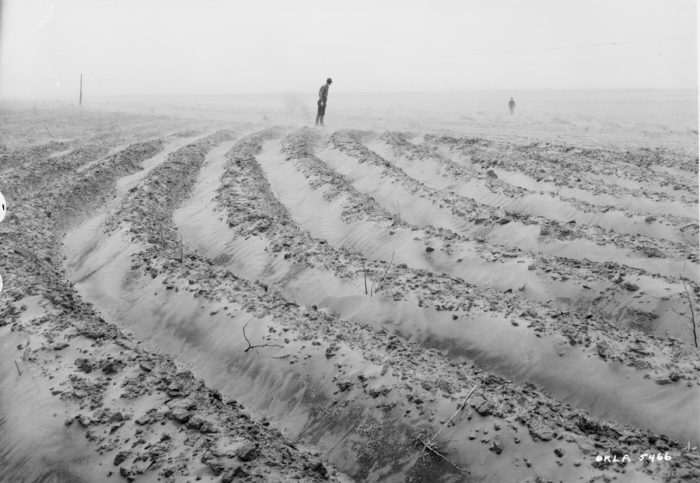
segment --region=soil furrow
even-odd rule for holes
[[[89,108],[3,111],[0,187],[11,207],[0,226],[0,269],[5,285],[0,292],[0,480],[17,481],[552,481],[692,481],[700,477],[698,402],[700,367],[687,312],[700,300],[698,257],[694,148],[688,133],[668,134],[662,130],[631,142],[617,125],[614,148],[600,145],[601,134],[570,125],[566,146],[526,136],[549,125],[522,116],[491,118],[489,138],[466,138],[464,123],[437,123],[460,131],[410,133],[275,127],[248,118],[260,108],[230,112],[218,105],[206,114],[186,106],[176,112],[199,120],[99,112]],[[424,123],[407,120],[390,124],[424,130]],[[390,125],[357,118],[349,126]],[[225,130],[211,120],[213,115],[230,120]],[[640,461],[640,455],[651,453],[664,461]],[[600,457],[630,455],[619,464]],[[510,120],[505,132],[491,129]]]
[[[657,214],[653,216],[643,212],[636,213],[619,207],[605,206],[601,207],[582,199],[562,196],[558,186],[552,193],[545,195],[540,189],[538,193],[526,188],[527,183],[511,184],[500,179],[497,173],[498,165],[486,162],[473,164],[479,169],[464,166],[441,154],[431,146],[411,144],[402,133],[386,133],[379,138],[388,144],[394,152],[413,160],[419,160],[423,163],[435,163],[439,172],[445,172],[448,176],[447,180],[461,180],[460,184],[449,187],[485,203],[505,208],[520,213],[546,217],[564,223],[572,220],[583,225],[590,225],[598,231],[613,231],[625,235],[638,235],[667,240],[671,242],[689,242],[688,238],[680,229],[693,219],[682,218],[666,213]]]
[[[542,283],[543,279],[532,270],[539,268],[551,278],[549,292],[559,294],[562,307],[580,307],[581,316],[589,317],[592,312],[606,313],[594,307],[612,307],[608,297],[627,300],[626,306],[609,315],[617,326],[627,319],[630,324],[647,331],[671,329],[686,342],[688,337],[685,319],[674,312],[685,303],[680,294],[683,285],[674,277],[662,284],[640,272],[611,264],[603,256],[596,272],[602,275],[597,286],[586,269],[597,265],[586,260],[568,261],[560,256],[557,270],[527,257],[527,253],[512,250],[500,251],[491,244],[474,246],[471,252],[459,252],[464,242],[455,236],[456,240],[453,250],[461,255],[453,257],[458,263],[449,269],[421,266],[419,261],[409,261],[408,265],[415,268],[425,268],[431,271],[444,272],[481,285],[493,285],[503,291],[520,291],[536,300],[547,300],[548,289]],[[333,245],[357,249],[369,258],[391,259],[386,245],[394,242],[390,237],[380,233],[387,228],[379,228],[371,235],[375,240],[368,249],[358,242],[343,243],[343,235],[353,228],[333,220],[339,218],[338,211],[342,210],[354,212],[356,220],[364,207],[372,205],[364,200],[360,205],[339,198],[343,191],[354,191],[336,174],[327,174],[329,169],[320,159],[307,156],[307,160],[298,166],[304,173],[303,178],[295,174],[293,165],[269,161],[267,170],[272,179],[279,179],[277,186],[286,202],[291,206],[297,219],[317,237],[326,238]],[[301,187],[305,185],[321,188],[327,185],[322,180],[333,179],[331,190],[342,204],[337,208],[325,207],[327,194],[317,195],[313,188],[311,194]],[[474,254],[484,251],[491,256],[489,269]],[[642,284],[649,293],[629,295],[629,287],[637,291]],[[640,316],[645,315],[649,322],[640,326]],[[313,145],[313,140],[303,139],[299,143]],[[318,178],[314,173],[319,164],[322,173]],[[634,282],[624,282],[625,275],[633,278]],[[361,231],[368,232],[362,225],[353,225]],[[383,257],[375,256],[378,250],[383,250]],[[432,229],[441,238],[444,232]],[[333,230],[325,230],[327,225],[334,226]],[[366,243],[372,238],[365,237],[362,241]],[[496,270],[508,267],[509,272]],[[590,294],[581,296],[582,289]],[[578,271],[582,276],[576,281]],[[571,294],[565,291],[570,286]],[[294,136],[304,136],[303,132]],[[399,251],[398,257],[405,255]]]
[[[577,188],[585,192],[610,194],[615,198],[624,198],[625,193],[635,198],[644,198],[654,201],[677,199],[685,203],[694,204],[697,199],[697,187],[685,178],[674,173],[673,168],[692,169],[688,173],[697,172],[697,158],[694,164],[687,154],[671,152],[667,149],[645,150],[635,153],[628,151],[619,152],[606,149],[595,149],[561,145],[544,142],[534,142],[525,146],[476,138],[457,138],[450,136],[428,136],[424,140],[430,145],[461,154],[471,164],[477,164],[484,168],[498,165],[514,173],[524,173],[537,180],[546,179],[557,187]],[[649,168],[671,169],[671,171],[660,171],[661,175],[654,180],[649,179]]]
[[[298,477],[310,480],[321,479],[322,473],[311,471],[314,461],[286,443],[280,435],[252,421],[235,402],[227,401],[165,357],[140,349],[136,342],[100,317],[93,307],[81,299],[61,268],[59,245],[54,242],[69,225],[111,199],[117,178],[140,171],[142,164],[163,148],[161,140],[135,144],[70,179],[59,180],[51,189],[17,201],[12,216],[3,221],[2,267],[6,280],[1,300],[3,341],[16,345],[16,353],[3,350],[3,368],[17,361],[17,374],[11,377],[3,371],[3,385],[32,380],[32,390],[39,389],[37,400],[26,400],[29,411],[53,410],[61,419],[48,419],[42,433],[19,431],[14,421],[3,419],[3,434],[19,439],[1,442],[6,463],[0,471],[0,478],[16,481],[19,475],[75,481],[108,481],[114,479],[134,479],[149,474],[163,478],[203,475],[216,473],[229,478],[246,476],[249,464],[228,465],[218,462],[242,454],[245,461],[270,461],[283,466],[256,465],[254,472],[262,475]],[[63,439],[62,451],[44,453],[42,465],[30,458],[19,460],[5,449],[16,442],[36,450],[45,450],[44,444],[31,437],[47,441]],[[4,400],[1,409],[16,418],[23,414]],[[50,219],[40,213],[52,213]]]
[[[351,434],[355,442],[360,434],[366,434],[365,451],[353,452],[362,465],[352,467],[354,477],[368,477],[372,468],[396,459],[388,444],[390,440],[405,453],[419,440],[421,432],[409,428],[420,428],[427,433],[426,419],[449,413],[475,378],[492,389],[503,386],[508,389],[491,392],[477,399],[476,410],[486,404],[490,406],[494,397],[508,406],[500,409],[482,411],[482,417],[505,417],[515,435],[521,420],[541,437],[546,447],[551,436],[539,426],[547,423],[538,416],[533,420],[525,413],[519,413],[513,421],[510,400],[517,389],[501,379],[480,371],[468,364],[470,376],[466,376],[455,362],[389,334],[381,334],[315,309],[296,306],[265,286],[237,278],[227,270],[219,268],[183,247],[181,262],[177,254],[178,242],[162,207],[176,205],[169,186],[176,181],[187,192],[194,183],[198,162],[170,161],[148,176],[124,202],[118,218],[127,222],[132,235],[151,246],[133,257],[131,267],[126,272],[138,271],[155,278],[145,287],[136,282],[140,292],[147,293],[160,285],[172,302],[174,293],[179,301],[176,314],[195,302],[185,292],[194,293],[206,309],[211,310],[209,323],[215,330],[214,337],[224,338],[231,345],[237,340],[239,356],[229,356],[229,364],[234,363],[244,374],[254,370],[261,402],[271,397],[270,390],[282,391],[281,398],[288,397],[289,384],[270,377],[291,362],[307,375],[311,371],[315,397],[308,401],[309,393],[301,397],[308,402],[301,406],[294,400],[296,411],[316,401],[321,409],[313,415],[307,411],[301,433],[318,438],[331,428],[336,434]],[[273,349],[276,359],[267,358],[268,369],[264,370],[260,356],[243,366],[245,354],[240,336],[230,335],[233,328],[249,327],[249,339],[259,343],[284,345]],[[447,448],[456,453],[460,461],[486,457],[493,453],[481,442]],[[184,337],[201,355],[203,346],[214,341],[193,327],[187,328],[173,321],[172,315],[169,320],[185,332],[175,332],[174,337]],[[421,460],[417,466],[409,460],[404,468],[411,475],[437,463]],[[575,418],[572,414],[586,414],[551,401],[546,407],[572,411],[565,419]],[[337,361],[335,377],[323,370],[329,358]],[[442,374],[439,391],[429,382],[437,372]],[[151,336],[169,339],[168,330],[154,330]],[[218,311],[228,312],[227,322],[217,322]],[[381,446],[385,451],[368,453],[369,444]],[[387,403],[367,413],[381,396]],[[387,359],[383,347],[390,347],[395,357]],[[143,220],[128,215],[132,210],[149,219]],[[570,450],[585,443],[574,438]],[[210,349],[216,354],[225,349],[213,344]],[[581,429],[574,424],[565,429],[577,433]],[[319,345],[306,346],[303,341],[319,341]],[[225,333],[216,328],[222,323],[229,329]],[[273,408],[278,411],[282,402],[277,400]],[[565,471],[576,473],[576,465]],[[378,434],[368,429],[382,428]],[[417,416],[409,416],[415,410],[419,411]],[[185,354],[193,353],[185,346]],[[336,386],[333,394],[328,386]]]
[[[406,213],[410,221],[422,226],[429,224],[456,231],[466,236],[484,240],[483,252],[493,249],[517,257],[527,257],[529,270],[538,277],[535,285],[523,281],[519,290],[521,294],[534,300],[554,300],[557,306],[572,310],[583,308],[582,317],[594,310],[599,311],[618,325],[625,320],[640,327],[638,318],[644,314],[650,323],[646,330],[654,326],[657,333],[666,333],[689,342],[686,320],[677,314],[684,308],[684,289],[677,277],[669,277],[662,281],[643,270],[612,265],[608,262],[596,262],[548,256],[529,250],[521,250],[518,243],[513,243],[507,248],[493,241],[490,232],[501,227],[506,214],[451,193],[433,190],[410,177],[400,169],[368,149],[357,140],[363,134],[356,132],[342,132],[331,135],[329,143],[330,148],[319,154],[323,160],[346,177],[353,186],[371,196],[388,210],[393,205],[397,213]],[[508,221],[514,232],[522,232],[525,225],[516,219]],[[562,285],[564,281],[575,284],[575,289],[568,293]],[[525,223],[543,223],[543,221],[527,217]],[[625,286],[636,288],[637,295],[633,297]],[[606,313],[605,308],[615,308],[613,313]],[[626,282],[618,275],[625,271]]]
[[[550,254],[556,254],[556,241],[546,238],[553,237],[560,240],[575,241],[602,246],[613,245],[621,251],[617,256],[627,257],[626,263],[636,267],[658,268],[649,257],[664,257],[676,262],[665,268],[664,275],[673,276],[683,271],[684,275],[697,281],[698,250],[688,244],[635,234],[627,234],[616,231],[625,225],[612,223],[611,229],[605,229],[590,223],[585,217],[577,222],[560,213],[549,201],[545,203],[537,202],[531,205],[538,210],[542,208],[542,216],[546,221],[540,228],[540,242],[545,246],[550,241]],[[472,191],[479,189],[477,185],[485,182],[487,186],[494,183],[493,178],[487,175],[483,181],[472,183],[472,172],[430,149],[426,149],[411,143],[400,133],[384,133],[378,142],[369,144],[381,154],[385,153],[411,176],[437,189],[452,189],[462,196],[480,198],[479,194]],[[516,193],[511,196],[497,196],[492,194],[482,199],[485,203],[500,207],[505,201],[507,210],[519,213],[523,211],[522,202]],[[646,254],[647,261],[630,260],[636,253]],[[566,247],[573,254],[579,251],[574,243],[567,243]],[[614,251],[605,256],[605,260],[614,259]]]
[[[209,233],[216,231],[216,239],[234,237],[255,239],[260,251],[268,254],[264,267],[254,270],[265,284],[278,288],[288,297],[329,308],[340,315],[382,329],[373,320],[387,318],[402,333],[418,342],[441,345],[447,339],[459,340],[463,336],[448,327],[455,324],[456,315],[433,313],[431,325],[423,329],[422,321],[388,316],[390,312],[403,314],[417,311],[422,303],[435,304],[435,294],[455,294],[457,299],[474,301],[483,314],[483,305],[478,300],[491,300],[490,313],[492,317],[487,321],[471,303],[466,313],[459,312],[459,308],[452,306],[464,324],[475,324],[479,320],[483,321],[485,330],[496,330],[500,321],[508,326],[508,315],[513,310],[534,311],[515,297],[510,302],[518,307],[498,307],[497,300],[502,295],[473,288],[458,279],[447,279],[441,284],[434,284],[443,276],[426,274],[403,267],[390,269],[392,299],[377,303],[384,305],[387,315],[380,315],[370,297],[362,297],[362,272],[367,269],[370,287],[376,276],[383,274],[386,263],[367,261],[352,251],[333,249],[301,232],[273,194],[254,158],[266,135],[247,137],[233,148],[216,199],[226,211],[228,227],[218,228],[197,223],[196,230]],[[471,347],[469,354],[479,361],[480,354],[490,353],[489,363],[497,365],[495,357],[499,349],[482,338],[467,335],[464,344]],[[228,252],[226,246],[206,241],[204,250],[211,258],[220,259],[223,266],[230,266],[229,261],[234,254]],[[542,307],[535,307],[541,316],[556,320],[560,314]],[[409,292],[421,301],[412,310],[404,301]],[[536,367],[525,376],[538,380]],[[334,291],[344,278],[350,279],[338,291]],[[346,297],[347,289],[356,291],[359,295]],[[202,211],[191,212],[185,209],[183,215],[191,216]],[[449,307],[436,304],[438,311]],[[622,338],[628,338],[627,331],[621,331]],[[325,274],[329,269],[337,279]],[[208,176],[207,183],[219,177]],[[403,291],[394,291],[393,287],[403,287]],[[306,290],[302,285],[306,283],[312,284]],[[590,312],[586,324],[592,323]],[[426,330],[427,334],[422,334],[415,329]],[[556,345],[547,338],[545,344]],[[478,326],[472,325],[471,334]],[[582,388],[586,382],[580,381]]]

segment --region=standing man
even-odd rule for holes
[[[325,110],[327,102],[328,92],[329,88],[332,83],[332,79],[328,78],[325,84],[320,87],[319,94],[319,98],[317,103],[318,107],[317,115],[316,120],[316,125],[324,126],[323,119],[325,114]]]
[[[514,97],[511,97],[509,102],[508,103],[508,104],[511,116],[512,115],[514,114],[514,110],[516,106],[516,104],[513,98]]]

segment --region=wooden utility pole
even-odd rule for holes
[[[79,107],[81,107],[82,103],[82,74],[81,72],[80,79],[80,88],[79,103]]]

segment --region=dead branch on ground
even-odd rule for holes
[[[439,452],[435,449],[434,441],[444,428],[448,426],[453,420],[466,406],[467,402],[478,386],[479,385],[475,385],[465,398],[462,403],[455,412],[443,425],[427,442],[423,442],[423,446],[418,456],[417,460],[421,458],[426,450],[440,457],[453,466],[453,467],[462,472],[468,472],[468,471],[460,467]]]
[[[452,466],[459,471],[463,473],[468,473],[468,470],[465,469],[459,466],[439,452],[431,445],[432,446],[426,446],[425,450],[426,449],[430,452],[434,454],[444,460]]]
[[[245,330],[248,325],[252,319],[251,318],[243,327],[243,336],[247,343],[248,343],[248,347],[243,352],[247,352],[252,349],[266,347],[275,347],[284,348],[284,346],[277,344],[272,344],[268,343],[256,345],[252,345],[246,334]]]

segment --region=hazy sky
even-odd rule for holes
[[[86,94],[203,94],[247,92],[315,92],[328,75],[334,78],[333,90],[354,91],[569,88],[695,88],[697,84],[697,13],[695,0],[302,0],[2,0],[0,39],[0,97],[71,96],[77,91],[79,76],[83,72]]]

